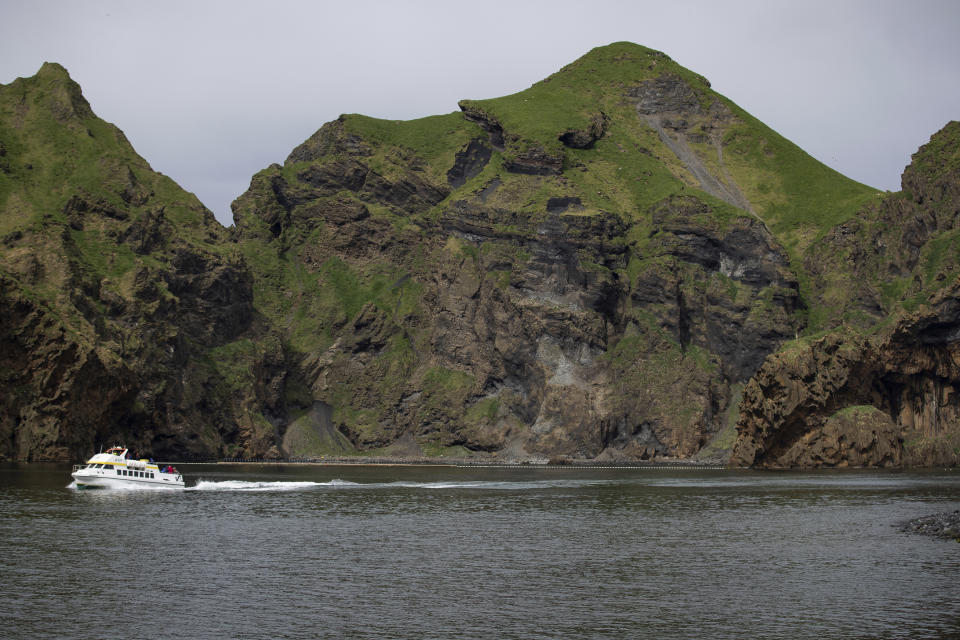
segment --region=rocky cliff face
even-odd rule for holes
[[[36,76],[0,87],[0,137],[2,141],[0,279],[0,342],[2,349],[0,424],[0,459],[74,459],[89,454],[90,447],[120,439],[135,450],[179,457],[223,453],[226,442],[250,451],[265,451],[274,443],[251,428],[244,434],[244,416],[234,402],[256,390],[231,388],[214,359],[217,348],[250,330],[253,314],[250,271],[210,213],[192,196],[150,169],[116,128],[96,118],[78,88],[61,67],[47,63]]]
[[[956,282],[936,297],[924,311],[902,317],[894,329],[880,336],[866,337],[839,331],[810,343],[799,344],[770,358],[745,389],[737,440],[731,461],[734,465],[781,468],[956,465],[960,456],[960,405],[957,400],[960,353],[954,336],[960,335],[957,313],[960,282]]]
[[[257,173],[234,205],[235,228],[223,230],[197,200],[151,170],[115,128],[97,119],[63,70],[53,65],[0,89],[0,279],[3,405],[0,409],[0,457],[22,459],[80,457],[99,442],[116,439],[161,456],[449,455],[515,461],[701,458],[733,461],[738,465],[907,464],[944,459],[951,440],[932,427],[952,421],[952,310],[946,292],[933,307],[922,304],[956,276],[957,256],[950,250],[957,177],[948,142],[932,140],[905,175],[905,192],[884,198],[824,167],[709,88],[708,82],[655,51],[621,42],[597,49],[521,93],[491,100],[463,100],[459,112],[402,123],[349,115],[326,124],[278,164]],[[864,331],[895,316],[886,333]],[[821,342],[800,336],[828,330]]]
[[[960,459],[960,415],[958,402],[960,315],[960,265],[956,249],[960,203],[960,123],[951,122],[919,150],[903,174],[903,189],[829,233],[810,254],[826,261],[822,268],[810,270],[834,286],[839,279],[856,278],[855,293],[835,315],[845,313],[850,324],[839,327],[820,339],[796,341],[769,358],[745,390],[738,435],[731,462],[736,465],[774,467],[955,465]],[[875,326],[868,323],[883,318],[885,322]]]
[[[523,93],[496,101],[462,101],[462,113],[409,123],[387,123],[350,115],[324,126],[285,161],[258,174],[234,207],[237,232],[249,255],[264,263],[261,308],[289,333],[293,377],[299,390],[284,453],[306,455],[358,451],[495,456],[504,459],[691,457],[722,430],[728,442],[739,390],[768,354],[803,327],[804,306],[787,252],[754,212],[737,209],[713,190],[745,197],[716,153],[728,128],[747,126],[700,78],[681,70],[662,54],[630,46],[598,54]],[[525,105],[562,100],[592,73],[594,64],[624,65],[609,93],[583,103],[549,121]],[[683,119],[684,148],[679,155],[663,140],[679,135]],[[285,299],[271,294],[269,282],[293,287]],[[675,128],[667,134],[648,124],[652,117]]]

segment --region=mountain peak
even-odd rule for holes
[[[920,147],[918,151],[912,155],[910,164],[905,168],[901,179],[902,189],[921,202],[925,200],[936,201],[957,197],[957,185],[960,180],[960,121],[950,121],[940,130],[932,135],[928,143]]]
[[[42,64],[36,75],[37,78],[62,79],[72,80],[68,71],[61,63],[47,61]]]
[[[682,77],[687,82],[695,86],[703,85],[705,89],[710,87],[710,83],[703,77],[679,65],[663,52],[630,42],[616,42],[600,47],[596,47],[541,82],[570,82],[576,85],[589,84],[617,88],[657,77],[665,73],[673,73]]]
[[[95,116],[89,104],[83,95],[80,85],[73,80],[65,67],[57,62],[45,62],[33,77],[18,78],[7,87],[16,94],[28,99],[42,111],[51,115],[61,124],[73,121],[84,120]]]

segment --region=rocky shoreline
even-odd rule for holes
[[[900,524],[901,531],[960,542],[960,509],[952,512],[943,512],[914,519]]]

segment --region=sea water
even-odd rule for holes
[[[960,471],[775,473],[666,469],[487,468],[293,465],[180,465],[188,489],[77,490],[71,486],[68,466],[50,465],[0,465],[0,630],[9,638],[698,638],[952,638],[960,635],[960,544],[903,533],[896,524],[911,518],[960,508]]]

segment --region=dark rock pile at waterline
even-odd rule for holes
[[[960,510],[956,510],[951,513],[945,512],[935,514],[911,520],[901,524],[901,530],[910,533],[915,533],[945,539],[953,539],[960,543]]]

